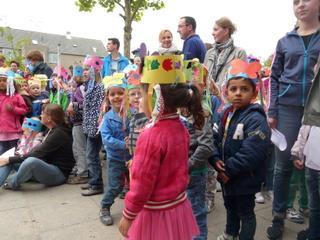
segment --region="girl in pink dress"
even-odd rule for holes
[[[158,118],[153,126],[144,130],[139,136],[133,162],[130,186],[130,190],[127,194],[125,200],[125,206],[120,224],[119,229],[123,236],[130,240],[190,240],[199,234],[199,230],[191,209],[191,205],[187,199],[185,191],[187,187],[189,179],[188,174],[188,163],[189,137],[188,132],[180,120],[177,114],[177,108],[183,107],[188,109],[189,113],[195,118],[194,125],[197,128],[201,128],[204,123],[203,110],[201,105],[200,94],[196,87],[183,84],[161,84],[161,91],[163,102]]]

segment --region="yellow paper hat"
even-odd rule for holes
[[[186,83],[185,77],[183,71],[183,55],[163,55],[161,56],[146,56],[144,61],[143,74],[141,80],[142,83],[169,84],[172,83]]]
[[[107,89],[109,89],[111,87],[118,87],[125,88],[125,82],[124,84],[125,74],[123,73],[115,73],[111,76],[107,76],[103,78],[102,83],[104,84],[104,88]]]
[[[43,88],[47,86],[47,84],[48,79],[47,75],[43,74],[35,74],[33,77],[34,79],[40,81],[42,89]]]

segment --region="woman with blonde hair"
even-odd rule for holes
[[[173,39],[173,35],[171,31],[167,29],[163,29],[159,34],[159,39],[160,45],[158,51],[160,55],[164,55],[177,54],[180,52],[176,46],[172,41]]]

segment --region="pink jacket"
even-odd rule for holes
[[[21,128],[21,117],[27,113],[28,112],[28,108],[20,94],[14,94],[12,97],[8,96],[4,93],[0,93],[0,132],[3,133],[19,133],[22,131]],[[13,111],[8,111],[5,107],[10,105],[13,107]]]
[[[172,201],[176,199],[182,199],[188,184],[188,162],[189,136],[187,131],[177,116],[170,119],[161,119],[152,127],[141,133],[138,138],[136,150],[133,161],[130,187],[130,191],[126,194],[125,203],[124,216],[133,220],[146,204]]]

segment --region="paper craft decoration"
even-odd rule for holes
[[[277,146],[280,151],[285,151],[287,147],[287,142],[285,137],[281,132],[276,129],[271,129],[271,140],[274,145]]]
[[[96,70],[101,70],[103,65],[103,61],[97,56],[87,56],[84,61],[84,65],[91,67],[92,67]]]
[[[184,66],[183,71],[184,69],[185,78],[187,82],[194,82],[206,84],[207,76],[208,72],[206,67],[204,65],[200,63],[198,59],[194,59],[192,60],[188,60],[184,61]]]
[[[124,88],[126,87],[124,82],[125,76],[125,74],[123,73],[115,73],[111,76],[107,76],[103,78],[102,82],[104,85],[105,89],[107,89],[111,87],[119,87]]]
[[[81,77],[83,74],[83,67],[80,65],[74,65],[73,70],[73,76],[76,77]]]
[[[127,80],[129,85],[133,85],[135,86],[139,85],[141,80],[141,76],[139,72],[139,70],[135,70],[137,71],[131,71],[128,73],[128,77]]]
[[[249,63],[240,59],[236,59],[232,61],[231,60],[230,66],[227,77],[227,80],[231,80],[230,79],[239,77],[240,78],[245,78],[250,79],[255,81],[258,77],[258,74],[261,68],[261,64],[259,62],[255,62]]]
[[[142,83],[157,83],[161,84],[184,83],[186,82],[184,73],[183,72],[183,55],[163,55],[161,56],[146,56],[144,61],[143,74],[141,80]]]
[[[48,79],[46,75],[44,74],[37,74],[33,76],[28,82],[29,86],[31,86],[35,84],[40,84],[41,88],[42,88],[46,87]]]
[[[63,79],[68,79],[68,71],[62,66],[56,66],[54,69],[53,73],[59,75],[57,76],[62,76]]]
[[[138,66],[135,64],[130,64],[128,65],[124,68],[122,72],[126,74],[130,73],[129,72],[138,70]]]
[[[34,131],[40,132],[42,129],[42,124],[40,120],[38,119],[29,118],[25,118],[23,123],[22,128],[27,128]]]

